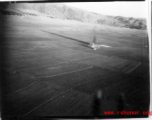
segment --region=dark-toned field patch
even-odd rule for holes
[[[127,74],[131,72],[137,68],[141,63],[142,62],[139,62],[133,61],[127,60],[123,62],[110,68],[112,70],[120,72]]]
[[[105,69],[98,67],[94,67],[83,71],[80,71],[69,74],[67,74],[59,76],[43,78],[41,79],[52,83],[54,83],[62,86],[66,86],[74,89],[76,87],[80,86],[84,86],[88,84],[96,83],[98,81],[102,82],[104,86],[107,83],[105,82],[110,82],[107,80],[115,79],[113,78],[119,79],[120,76],[121,78],[121,74]],[[95,88],[95,90],[91,92],[93,93],[97,90]]]
[[[3,91],[2,92],[4,96],[5,96],[12,93],[17,92],[19,90],[23,89],[28,86],[34,84],[40,80],[38,79],[37,79],[33,76],[31,76],[27,74],[19,72],[13,72],[15,71],[10,72],[6,70],[2,70],[2,82],[1,80],[2,88]]]
[[[118,102],[119,95],[124,94],[125,98],[124,103],[126,108],[123,108],[131,111],[133,109],[139,110],[142,112],[141,110],[148,110],[149,106],[149,103],[146,103],[146,100],[148,100],[150,95],[148,91],[149,91],[148,84],[145,84],[144,80],[145,80],[144,78],[140,77],[133,77],[121,76],[119,77],[118,75],[114,77],[112,78],[114,79],[110,78],[106,78],[104,81],[100,80],[95,81],[81,86],[76,87],[75,90],[76,90],[87,93],[88,94],[95,94],[98,90],[102,90],[102,94],[104,99],[113,100],[117,102]],[[144,94],[145,92],[145,96]],[[143,95],[140,95],[141,94]],[[128,106],[129,105],[131,106]]]
[[[91,104],[92,106],[93,97],[89,95],[79,92],[77,92],[72,90],[68,92],[65,92],[67,93],[60,95],[62,96],[57,97],[40,108],[34,111],[27,115],[28,116],[49,116],[47,117],[56,116],[60,116],[58,117],[65,116],[63,117],[68,116],[72,116],[70,117],[79,116],[87,116],[87,115],[92,108],[90,107],[92,107]]]
[[[149,78],[149,73],[150,75],[149,71],[149,67],[148,63],[141,63],[134,71],[133,70],[131,74],[134,75],[147,78],[148,80]],[[146,82],[149,80],[145,81]]]
[[[44,82],[39,82],[36,84],[14,94],[8,96],[4,98],[3,99],[3,104],[4,102],[3,109],[3,114],[8,117],[19,116],[21,116],[25,114],[34,109],[40,105],[43,104],[48,101],[52,99],[53,99],[67,90],[68,90],[67,88],[63,87],[53,84],[51,84],[45,81],[46,82],[42,81]]]

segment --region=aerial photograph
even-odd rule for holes
[[[0,2],[0,50],[1,88],[0,92],[1,96],[1,117],[7,120],[14,119],[19,119],[31,120],[39,118],[47,120],[50,118],[134,118],[147,118],[151,114],[149,110],[150,106],[150,86],[149,53],[149,43],[146,7],[146,2],[142,1],[126,2],[124,1],[104,2],[29,2],[9,1],[11,2]]]

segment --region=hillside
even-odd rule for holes
[[[147,28],[146,24],[146,20],[141,18],[142,19],[137,18],[117,16],[109,16],[103,15],[96,13],[90,12],[80,9],[68,6],[64,4],[58,3],[19,3],[13,3],[11,4],[1,4],[1,13],[5,14],[14,15],[21,15],[19,16],[28,15],[32,15],[36,16],[40,15],[44,15],[51,18],[57,18],[62,19],[75,20],[83,22],[87,22],[99,24],[104,24],[112,26],[123,27],[125,27],[135,29],[145,29]]]

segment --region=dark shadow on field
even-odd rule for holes
[[[50,34],[54,35],[65,38],[71,40],[81,43],[81,45],[86,46],[84,47],[89,47],[90,48],[88,45],[91,43],[86,42],[73,38],[61,35],[56,33],[52,33],[47,31],[42,30],[40,31],[46,32]]]
[[[88,45],[84,44],[78,44],[80,45],[87,48],[92,49],[94,49],[90,47],[88,43]]]

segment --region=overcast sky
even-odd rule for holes
[[[82,9],[93,12],[99,13],[105,15],[122,16],[127,17],[142,18],[146,18],[147,16],[147,11],[146,7],[147,3],[143,1],[141,2],[86,2],[88,3],[84,2],[79,3],[77,2],[69,3],[65,3],[63,4],[67,4],[67,5]]]

